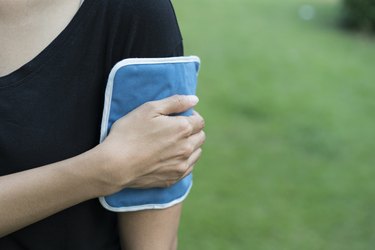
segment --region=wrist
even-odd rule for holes
[[[79,177],[79,182],[85,186],[88,194],[88,199],[96,198],[102,196],[106,193],[108,188],[105,184],[102,179],[102,169],[105,168],[106,160],[105,156],[99,148],[95,147],[71,159],[75,161],[75,163],[70,171]]]
[[[120,190],[125,187],[127,183],[131,180],[131,171],[127,171],[126,161],[124,156],[122,154],[121,160],[117,159],[119,157],[115,157],[116,152],[107,145],[108,144],[104,142],[98,145],[89,151],[88,152],[94,167],[91,167],[89,171],[91,172],[89,175],[92,180],[93,185],[97,196],[103,196],[111,194],[116,192]]]

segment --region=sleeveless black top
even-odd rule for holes
[[[25,170],[70,158],[93,148],[99,141],[100,125],[104,99],[104,90],[108,75],[113,65],[121,59],[135,57],[159,57],[178,56],[183,54],[182,39],[173,8],[169,0],[85,0],[83,4],[69,24],[52,43],[31,61],[10,74],[0,78],[0,176]],[[83,250],[105,250],[120,249],[117,227],[116,214],[109,212],[102,208],[97,199],[93,199],[74,206],[0,239],[0,250],[11,250],[58,250],[62,249]]]

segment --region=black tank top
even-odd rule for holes
[[[98,144],[105,86],[109,72],[113,65],[121,59],[133,57],[158,57],[179,56],[183,54],[182,39],[170,0],[85,0],[83,4],[69,24],[52,43],[31,61],[10,74],[0,78],[0,176],[25,170],[70,158],[89,150]],[[58,250],[62,249],[83,250],[105,250],[120,249],[117,227],[116,214],[104,210],[96,199],[81,203],[0,239],[0,250]]]

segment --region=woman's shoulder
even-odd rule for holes
[[[108,44],[111,44],[111,51],[114,51],[114,61],[129,57],[158,57],[170,55],[182,42],[182,38],[174,9],[170,0],[90,0],[93,1],[99,1],[100,5],[97,10],[106,17],[104,21],[108,31],[107,34],[110,40]]]
[[[172,4],[170,0],[100,0],[101,3],[107,5],[109,11],[114,12],[121,12],[140,17],[146,17],[151,18],[163,14],[168,14],[173,9]]]

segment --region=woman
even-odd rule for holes
[[[51,1],[47,0],[2,0],[0,4],[0,219],[0,249],[10,250],[29,249],[48,250],[70,249],[85,250],[106,249],[128,249],[176,249],[178,223],[181,210],[181,204],[168,209],[119,214],[108,212],[101,207],[96,197],[111,194],[125,187],[147,188],[169,186],[190,173],[200,155],[205,136],[203,131],[204,121],[198,113],[190,117],[172,117],[167,115],[187,110],[199,102],[195,96],[175,96],[163,100],[147,103],[116,122],[109,135],[102,144],[98,145],[101,115],[106,81],[111,67],[121,59],[133,57],[165,57],[183,55],[182,40],[170,0],[87,0],[80,6],[80,0]]]

